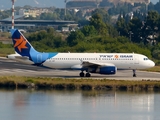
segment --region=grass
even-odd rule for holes
[[[148,69],[145,69],[145,71],[154,72],[160,72],[160,66],[156,66]]]
[[[52,85],[61,84],[66,84],[83,85],[89,85],[93,86],[100,85],[113,85],[111,86],[120,85],[124,85],[128,86],[132,85],[136,86],[137,85],[155,85],[160,86],[160,81],[137,81],[117,80],[113,80],[101,79],[103,80],[95,79],[71,79],[55,78],[50,78],[34,77],[26,77],[10,76],[1,76],[0,79],[0,83],[3,83],[8,81],[12,81],[16,83],[29,83],[42,84],[46,83],[44,84],[54,84]]]
[[[1,57],[5,57],[10,54],[13,54],[14,53],[14,49],[12,48],[0,48],[0,55]]]

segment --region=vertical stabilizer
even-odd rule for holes
[[[22,56],[28,57],[29,59],[29,60],[33,61],[36,65],[40,65],[48,59],[49,59],[55,56],[56,55],[58,54],[56,53],[42,53],[35,50],[29,42],[23,35],[19,30],[15,29],[11,29],[11,31],[12,39],[15,51],[17,53]]]
[[[16,52],[22,56],[32,57],[30,55],[31,52],[38,53],[32,46],[28,41],[23,35],[21,32],[16,29],[12,29],[11,31],[12,39],[15,51]]]

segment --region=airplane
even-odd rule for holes
[[[79,76],[82,77],[91,77],[91,73],[95,73],[108,75],[112,75],[116,74],[117,70],[133,70],[133,77],[136,77],[136,70],[139,69],[145,69],[150,68],[155,66],[155,63],[146,56],[141,54],[131,53],[69,53],[61,53],[55,52],[51,53],[41,52],[36,51],[33,47],[20,31],[17,29],[11,29],[12,40],[13,42],[14,48],[16,53],[6,56],[10,59],[11,59],[27,64],[40,66],[57,69],[64,70],[80,70]]]

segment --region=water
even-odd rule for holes
[[[0,116],[1,120],[159,120],[160,106],[160,92],[154,93],[156,92],[130,92],[124,91],[126,92],[103,91],[44,91],[24,90],[20,90],[12,91],[0,90]]]

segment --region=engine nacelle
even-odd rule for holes
[[[99,69],[99,73],[102,74],[116,74],[117,68],[114,66],[104,66],[100,68]]]

